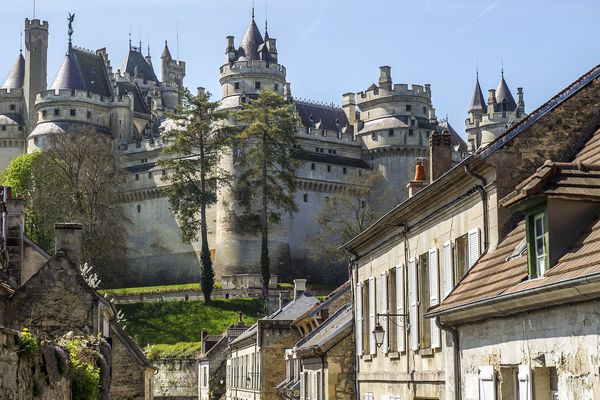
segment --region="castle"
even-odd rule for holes
[[[302,276],[314,280],[335,280],[346,275],[345,266],[337,270],[312,264],[307,239],[316,232],[315,217],[329,197],[349,183],[348,179],[355,171],[379,170],[394,193],[394,204],[408,197],[407,182],[413,177],[416,159],[429,158],[430,133],[444,131],[448,137],[452,163],[457,163],[473,149],[488,143],[508,126],[525,116],[522,89],[518,91],[518,104],[514,101],[503,76],[498,91],[490,91],[490,100],[485,104],[478,79],[467,123],[469,147],[447,121],[438,121],[432,102],[430,85],[393,84],[390,66],[381,67],[378,83],[361,92],[343,94],[342,107],[294,98],[278,53],[276,40],[269,35],[266,23],[263,36],[253,16],[238,47],[233,36],[226,37],[225,62],[220,68],[221,108],[236,109],[257,96],[261,90],[272,90],[284,96],[297,113],[296,148],[293,153],[300,163],[296,175],[300,187],[295,196],[298,212],[272,228],[269,245],[273,272],[284,279]],[[141,285],[198,280],[200,243],[183,243],[163,189],[169,182],[161,179],[169,174],[158,165],[164,144],[160,134],[171,126],[167,115],[179,102],[179,89],[184,86],[186,63],[172,58],[166,41],[161,56],[161,80],[156,75],[150,54],[143,56],[141,47],[130,44],[127,57],[115,72],[105,48],[93,52],[71,45],[72,28],[64,61],[49,88],[46,81],[49,25],[44,21],[26,19],[25,24],[25,55],[20,55],[0,89],[0,171],[18,154],[44,149],[49,136],[84,127],[112,136],[118,146],[122,164],[129,174],[128,190],[122,193],[123,205],[132,222],[128,237],[128,258],[116,273],[120,285]],[[230,282],[232,277],[259,277],[260,238],[240,225],[235,197],[229,189],[220,191],[218,203],[208,210],[209,236],[217,277]],[[222,166],[232,171],[235,167],[235,154],[224,154]]]

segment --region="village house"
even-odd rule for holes
[[[275,387],[286,377],[286,366],[284,356],[284,350],[291,347],[301,339],[301,334],[291,325],[296,319],[319,302],[317,298],[305,292],[307,280],[301,279],[294,280],[295,288],[294,299],[274,313],[260,320],[230,343],[226,366],[226,400],[242,400],[257,399],[270,400],[276,398]]]
[[[565,152],[553,154],[500,201],[501,208],[508,217],[510,228],[497,247],[483,256],[444,301],[428,313],[457,338],[453,348],[460,357],[455,360],[456,399],[472,400],[495,399],[501,400],[556,399],[582,400],[600,398],[599,370],[600,366],[598,344],[600,333],[597,311],[600,304],[600,265],[598,261],[598,243],[600,232],[600,109],[597,99],[600,89],[600,65],[580,78],[539,109],[542,115],[521,133],[498,144],[496,152],[504,152],[506,147],[515,148],[522,136],[538,137],[545,143],[553,139]],[[480,158],[493,157],[490,153],[483,151]],[[574,125],[572,137],[566,123]]]
[[[101,335],[111,347],[109,366],[111,372],[110,387],[110,398],[116,400],[152,400],[152,376],[156,369],[146,358],[142,350],[123,330],[117,321],[117,311],[111,303],[88,285],[80,271],[81,237],[82,225],[73,223],[56,224],[55,253],[52,257],[30,242],[23,233],[24,227],[23,200],[10,197],[10,188],[2,188],[4,194],[2,204],[6,207],[0,219],[2,243],[6,243],[7,251],[3,257],[5,262],[0,271],[0,326],[20,331],[26,327],[35,336],[50,340],[54,340],[70,332],[74,335]]]
[[[285,349],[286,371],[286,378],[277,387],[277,393],[280,398],[292,400],[305,399],[321,400],[330,399],[353,399],[355,391],[354,370],[354,344],[352,330],[351,286],[349,280],[332,292],[327,298],[310,309],[294,321],[292,325],[301,333],[302,339],[291,348]]]
[[[465,384],[458,371],[465,354],[462,338],[465,333],[459,329],[460,342],[453,328],[428,317],[427,311],[436,307],[453,291],[456,284],[475,280],[473,267],[481,256],[492,257],[495,251],[507,251],[501,239],[511,232],[522,215],[503,206],[499,203],[548,159],[556,163],[571,162],[600,125],[599,68],[595,68],[529,115],[514,123],[503,133],[489,131],[484,135],[471,130],[471,136],[485,138],[470,156],[453,168],[435,161],[448,158],[447,140],[434,133],[430,139],[429,173],[425,173],[425,162],[417,162],[415,179],[408,184],[411,196],[390,211],[369,228],[343,246],[353,257],[353,286],[355,302],[357,365],[357,392],[363,400],[427,399],[461,399],[462,390],[479,390],[477,378]],[[471,344],[476,347],[484,342],[510,338],[511,328],[524,336],[522,321],[507,320],[490,325],[490,330],[470,325],[466,329],[474,329]],[[488,356],[489,361],[474,359],[468,367],[494,364],[500,356],[496,347]],[[477,83],[467,126],[472,126],[473,108],[482,107],[482,95]],[[555,262],[575,241],[554,239],[561,250],[549,255]],[[577,224],[569,235],[574,239],[590,224],[591,220]],[[510,112],[521,113],[522,107],[503,107],[507,122],[511,121]],[[469,286],[484,297],[489,295],[482,287],[482,280]],[[488,273],[486,282],[503,281],[505,277],[496,273]],[[511,104],[501,82],[499,86],[505,97],[499,104]],[[522,238],[510,241],[510,255]],[[455,302],[468,301],[456,291]],[[580,330],[589,325],[580,319]],[[565,214],[555,216],[559,220],[568,215],[565,208]],[[528,274],[521,271],[521,279]],[[484,396],[467,398],[494,398]]]

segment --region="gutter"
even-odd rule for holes
[[[439,316],[435,316],[435,322],[438,328],[448,333],[452,337],[453,345],[453,356],[454,378],[454,400],[461,400],[462,396],[461,389],[461,377],[460,350],[459,337],[458,330],[448,325],[441,322]]]
[[[359,334],[358,333],[356,325],[356,289],[358,286],[358,261],[359,257],[358,254],[348,249],[343,250],[352,257],[349,260],[348,267],[351,281],[352,279],[351,291],[353,310],[352,325],[355,335]],[[360,386],[358,378],[359,373],[360,361],[359,351],[356,347],[356,339],[355,342],[355,366],[354,370],[355,392],[355,398],[360,398]]]

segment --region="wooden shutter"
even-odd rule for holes
[[[375,355],[377,346],[373,332],[375,328],[376,320],[376,282],[374,277],[370,277],[369,280],[369,327],[368,331],[369,337],[369,352],[371,355]]]
[[[405,301],[404,288],[405,290],[404,281],[404,265],[401,264],[396,267],[396,298],[397,314],[401,315],[405,313],[405,306],[404,308]],[[406,350],[405,337],[405,322],[406,318],[402,317],[397,317],[397,343],[398,351],[402,352]]]
[[[450,241],[444,243],[442,249],[441,264],[442,262],[442,269],[444,276],[444,299],[453,290],[454,286],[454,273],[453,262],[452,245]]]
[[[468,268],[471,269],[476,262],[480,255],[480,232],[479,228],[475,228],[468,232]]]
[[[355,298],[356,304],[356,328],[356,343],[357,353],[359,356],[363,355],[363,304],[362,293],[363,285],[359,282],[356,287],[356,294]]]
[[[386,314],[390,312],[387,305],[388,301],[387,284],[388,273],[386,272],[382,273],[380,279],[380,311],[377,311],[381,314]],[[388,336],[390,321],[389,322],[390,317],[386,316],[384,317],[380,317],[380,322],[384,329],[384,336],[382,346],[382,353],[387,354],[389,350],[389,336]]]
[[[479,368],[479,400],[495,400],[495,395],[496,391],[495,382],[494,371],[492,366],[483,366]]]
[[[532,388],[530,374],[530,369],[528,365],[518,365],[518,400],[531,400],[531,394]]]
[[[416,261],[413,257],[408,263],[409,285],[408,289],[409,293],[409,323],[410,328],[409,332],[410,336],[411,349],[415,350],[419,350],[419,332],[418,309],[418,303],[417,268]]]
[[[429,284],[430,292],[430,306],[435,306],[439,304],[439,279],[438,256],[438,252],[437,248],[429,249],[429,274],[430,286]],[[431,348],[438,348],[441,346],[440,331],[435,322],[435,319],[430,319],[431,335]]]

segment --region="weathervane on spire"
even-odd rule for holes
[[[68,16],[68,37],[69,35],[68,48],[70,54],[72,50],[72,36],[74,32],[73,25],[73,23],[75,16],[74,12],[73,14],[69,13]]]

